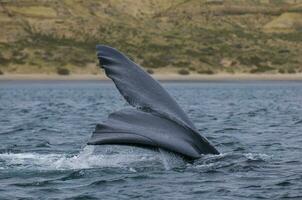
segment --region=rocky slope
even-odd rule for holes
[[[73,73],[98,73],[97,62],[95,56],[95,45],[99,43],[111,45],[121,50],[143,66],[159,73],[180,71],[180,69],[194,73],[205,73],[209,74],[221,72],[238,73],[291,73],[302,72],[302,0],[139,0],[19,0],[0,0],[0,70],[4,73],[57,73],[58,70],[67,69]]]

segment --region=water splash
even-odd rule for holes
[[[143,162],[159,162],[161,161],[159,153],[155,151],[147,150],[134,147],[130,147],[114,145],[105,145],[101,147],[97,147],[88,145],[81,151],[77,154],[50,154],[28,153],[4,153],[0,154],[0,168],[7,169],[27,169],[50,170],[59,170],[82,169],[97,168],[112,167],[125,168],[132,172],[136,172],[135,167],[140,166],[138,163]],[[168,169],[172,168],[174,157],[169,158],[169,154],[165,152],[165,161],[169,164],[164,164],[165,168]]]
[[[249,160],[254,161],[265,161],[271,159],[271,156],[267,155],[268,154],[264,154],[258,153],[260,154],[252,153],[248,153],[243,155]]]
[[[178,155],[177,155],[174,153],[167,151],[163,149],[159,148],[160,156],[161,159],[164,166],[166,170],[171,170],[173,168],[179,167],[185,165],[185,162],[183,158]]]
[[[192,165],[188,165],[188,169],[199,170],[197,171],[204,172],[217,172],[222,171],[235,172],[242,171],[240,172],[246,171],[265,166],[272,158],[272,156],[260,153],[248,153],[244,154],[240,153],[222,153],[224,154],[214,155],[205,155],[203,156],[199,159],[195,161]]]

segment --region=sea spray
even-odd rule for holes
[[[133,147],[114,145],[110,145],[98,146],[88,145],[83,148],[78,154],[42,154],[34,152],[20,153],[4,153],[0,154],[0,169],[27,169],[34,170],[32,169],[43,170],[70,170],[79,169],[102,168],[108,167],[119,168],[127,169],[133,172],[137,170],[132,166],[140,166],[136,163],[145,162],[157,162],[161,160],[157,157],[158,153],[152,150],[144,149]]]
[[[172,152],[167,151],[161,148],[159,148],[159,154],[163,164],[166,170],[171,170],[171,169],[179,167],[185,165],[185,163],[184,159],[180,156]]]

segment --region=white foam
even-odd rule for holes
[[[132,172],[136,172],[136,168],[141,166],[138,162],[153,162],[162,163],[165,169],[168,170],[184,165],[185,161],[179,156],[173,153],[160,149],[160,153],[146,149],[143,149],[135,147],[111,145],[105,146],[100,146],[96,147],[91,145],[85,147],[79,153],[74,155],[70,154],[51,154],[29,153],[4,153],[0,154],[0,169],[6,169],[10,168],[17,169],[27,169],[50,170],[59,170],[82,169],[112,167],[117,167],[126,169]]]
[[[124,151],[117,154],[93,154],[94,150],[94,146],[86,146],[80,153],[76,155],[60,154],[49,154],[27,153],[6,153],[0,154],[0,162],[4,163],[6,168],[24,168],[44,170],[56,170],[79,169],[95,168],[110,167],[121,167],[126,168],[133,172],[137,171],[133,168],[129,167],[131,163],[158,159],[158,156],[135,153],[128,151]]]
[[[250,160],[265,160],[263,161],[267,160],[271,158],[272,157],[266,154],[256,153],[248,153],[243,155],[245,156],[245,157]]]
[[[167,151],[163,149],[159,148],[160,156],[161,159],[166,170],[169,170],[176,167],[183,166],[185,163],[185,161],[179,156],[174,153]]]

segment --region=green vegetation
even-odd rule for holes
[[[147,73],[152,74],[154,74],[154,71],[151,69],[147,69],[147,71],[146,69]]]
[[[206,74],[210,75],[215,74],[215,72],[209,69],[205,69],[207,70],[198,70],[197,72],[200,74]]]
[[[179,71],[178,69],[178,74],[183,75],[188,75],[191,73],[186,69],[180,69]]]
[[[70,73],[70,71],[68,69],[64,68],[58,68],[57,70],[57,74],[62,75],[69,75]]]
[[[282,74],[286,73],[284,69],[279,69],[278,72]]]
[[[293,74],[297,72],[293,69],[291,67],[290,70],[289,68],[287,72],[290,74]]]
[[[0,2],[0,68],[3,73],[60,73],[59,70],[66,69],[70,73],[89,73],[94,74],[98,71],[96,65],[95,44],[102,44],[110,45],[122,51],[136,62],[147,68],[147,72],[151,74],[161,68],[182,73],[212,74],[217,73],[297,73],[302,71],[302,2],[283,0],[274,1],[246,0],[239,1],[223,0],[215,3],[204,0],[197,1],[177,0],[122,1],[118,0],[101,1],[97,0],[83,1],[72,1],[68,0],[56,1],[28,0],[26,1],[6,1]]]
[[[263,73],[268,72],[274,70],[274,68],[267,66],[258,66],[254,69],[252,69],[251,68],[250,73]]]

